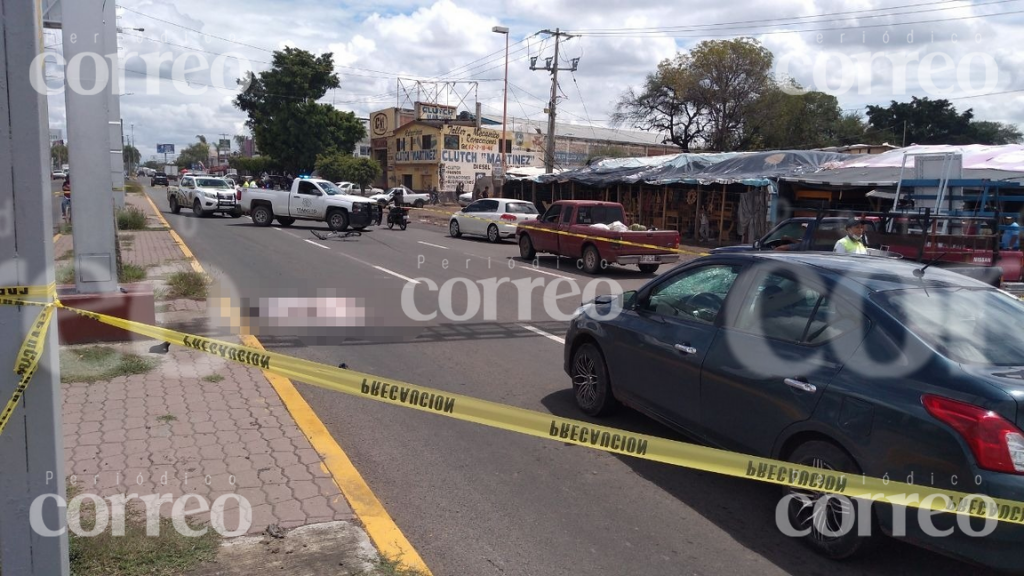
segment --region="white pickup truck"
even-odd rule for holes
[[[370,199],[343,193],[335,184],[326,180],[299,178],[294,180],[290,190],[270,190],[254,188],[241,188],[241,205],[243,210],[249,213],[255,226],[270,226],[275,218],[281,226],[290,226],[297,220],[326,221],[332,230],[343,231],[351,227],[357,230],[361,230],[370,224],[377,208],[375,202]]]
[[[242,217],[242,211],[236,190],[227,180],[215,177],[187,174],[182,176],[178,186],[169,186],[167,192],[167,198],[172,213],[178,214],[182,208],[191,208],[194,214],[200,218],[214,213],[225,213],[234,218]]]
[[[358,196],[369,196],[384,193],[383,189],[372,187],[360,188],[359,184],[348,182],[339,182],[335,184],[345,193]]]
[[[407,205],[411,205],[417,208],[422,208],[430,199],[430,195],[426,193],[416,193],[410,189],[403,186],[392,188],[382,194],[377,194],[370,196],[370,199],[375,201],[383,205],[386,205],[391,202],[396,190],[403,190],[403,204]]]

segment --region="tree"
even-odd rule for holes
[[[372,185],[373,181],[380,177],[382,170],[379,164],[374,160],[367,158],[356,158],[346,154],[336,152],[317,156],[316,169],[320,177],[333,182],[347,181],[358,184],[362,190]]]
[[[975,143],[981,144],[994,145],[1020,144],[1024,140],[1024,136],[1016,125],[998,122],[984,121],[975,121],[971,123],[971,135]]]
[[[56,144],[51,147],[51,158],[54,164],[59,167],[68,163],[68,148],[62,144]]]
[[[743,149],[754,136],[755,131],[743,129],[755,119],[759,100],[766,92],[776,87],[769,74],[773,61],[773,54],[753,38],[736,38],[738,39],[704,41],[691,51],[689,71],[696,82],[695,95],[698,103],[706,108],[709,123],[707,139],[710,149],[718,151],[729,151]]]
[[[753,38],[703,41],[688,54],[679,54],[660,63],[656,72],[648,76],[643,89],[638,91],[631,88],[620,99],[612,119],[617,124],[627,123],[637,128],[668,133],[667,139],[686,150],[700,146],[719,151],[730,151],[749,147],[763,131],[768,119],[764,113],[773,99],[781,102],[774,93],[779,87],[769,75],[773,61],[772,53]]]
[[[948,144],[952,145],[973,143],[974,139],[970,129],[974,113],[970,109],[960,114],[948,100],[931,100],[927,98],[912,97],[911,102],[901,102],[892,101],[888,107],[874,106],[867,106],[867,117],[871,128],[879,131],[888,130],[899,136],[902,143],[904,128],[906,132],[906,144]]]
[[[156,170],[160,168],[160,164],[156,161],[155,160],[151,160],[141,164],[145,167],[151,169]]]
[[[668,134],[666,140],[678,146],[684,151],[688,151],[699,143],[707,124],[704,107],[696,98],[696,79],[689,69],[690,56],[678,54],[674,59],[667,59],[659,63],[657,71],[648,75],[643,89],[638,92],[630,87],[621,98],[612,117],[613,125],[627,125],[646,131],[654,131]]]
[[[254,135],[257,147],[280,164],[286,170],[296,174],[315,168],[318,154],[337,152],[352,153],[357,142],[366,136],[365,128],[352,112],[342,112],[329,105],[316,103],[328,90],[341,86],[334,71],[333,55],[329,53],[316,57],[306,51],[289,47],[274,53],[272,67],[257,76],[251,73],[239,83],[248,87],[234,101],[235,105],[248,115],[247,125]]]
[[[130,166],[136,166],[140,163],[141,156],[140,152],[132,145],[127,145],[123,147],[123,160]]]
[[[180,168],[189,168],[194,164],[203,163],[204,166],[209,160],[209,153],[210,149],[203,136],[197,136],[198,142],[187,147],[180,152],[176,161],[176,165]]]

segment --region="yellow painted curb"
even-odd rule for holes
[[[262,372],[275,390],[303,433],[320,456],[324,466],[348,502],[382,555],[429,576],[433,575],[410,542],[406,538],[345,453],[316,414],[288,378],[266,372]],[[197,272],[203,273],[203,268],[181,238],[170,226],[148,194],[144,192],[159,220],[165,225],[178,246]],[[244,345],[261,350],[265,349],[255,336],[242,333],[241,338]]]
[[[432,574],[418,553],[397,526],[348,457],[289,379],[264,371],[265,376],[277,392],[300,428],[320,455],[328,471],[356,514],[363,523],[369,535],[383,555],[404,565],[428,575]],[[243,344],[261,350],[265,349],[254,335],[241,335]]]

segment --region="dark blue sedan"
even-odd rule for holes
[[[623,404],[716,447],[819,467],[1019,501],[1024,499],[1024,304],[1006,293],[959,274],[906,261],[834,254],[761,252],[712,255],[683,265],[618,298],[602,297],[583,307],[567,332],[564,359],[579,409],[591,416],[605,415]],[[991,533],[979,537],[980,519],[937,513],[924,523],[916,510],[876,504],[864,508],[826,499],[827,507],[810,506],[820,495],[790,491],[787,520],[815,550],[838,560],[862,552],[880,532],[956,557],[995,568],[1018,571],[1024,569],[1024,528],[1000,522]]]

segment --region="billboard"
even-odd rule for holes
[[[173,154],[175,151],[174,144],[157,144],[157,154]]]
[[[416,120],[454,120],[457,115],[457,107],[424,103],[417,102],[415,104]]]
[[[219,142],[219,149],[224,150],[230,150],[231,146],[231,140],[229,139],[220,139]]]

